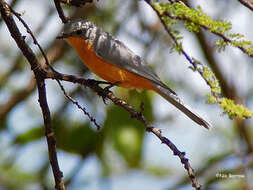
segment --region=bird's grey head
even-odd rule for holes
[[[82,36],[83,37],[87,37],[87,32],[89,29],[94,27],[94,24],[92,22],[81,19],[77,19],[77,20],[70,21],[64,25],[63,29],[61,33],[57,38],[60,39],[66,38],[71,36],[72,37],[78,37]]]

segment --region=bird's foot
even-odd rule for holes
[[[106,83],[109,84],[108,86],[103,89],[106,91],[110,91],[110,87],[111,88],[120,84],[122,82],[116,81],[118,82],[110,83]]]

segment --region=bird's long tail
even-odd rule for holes
[[[206,121],[202,118],[196,113],[188,106],[183,103],[177,95],[176,93],[175,93],[170,89],[168,87],[166,88],[162,86],[158,85],[156,85],[157,90],[156,91],[164,98],[180,110],[185,114],[191,119],[198,124],[208,129],[211,128],[211,125]]]

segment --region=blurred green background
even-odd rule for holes
[[[217,105],[206,104],[209,88],[197,73],[188,68],[190,66],[183,56],[171,50],[172,43],[154,12],[144,1],[124,0],[102,0],[79,8],[63,6],[67,15],[72,18],[85,18],[94,22],[104,30],[111,33],[142,57],[154,68],[162,80],[178,93],[181,98],[211,123],[214,127],[211,131],[207,131],[194,123],[159,96],[152,92],[131,90],[113,87],[115,94],[140,111],[141,102],[144,102],[146,118],[163,131],[164,135],[170,139],[181,151],[185,151],[191,165],[195,170],[198,179],[205,189],[253,189],[253,173],[252,169],[253,159],[253,132],[252,119],[243,122],[230,120]],[[107,104],[90,89],[64,82],[65,89],[73,97],[93,116],[102,127],[99,132],[82,112],[66,99],[55,81],[46,80],[48,100],[52,116],[58,151],[59,162],[67,189],[75,190],[86,189],[106,189],[110,190],[145,189],[149,190],[166,189],[191,189],[191,184],[187,174],[178,158],[174,156],[170,150],[151,134],[146,133],[143,125],[130,117],[129,113],[123,109],[114,105],[108,99]],[[0,18],[0,160],[0,190],[45,190],[54,188],[54,181],[49,163],[41,111],[39,106],[36,88],[30,66],[21,54],[8,32],[4,23]],[[55,39],[61,29],[62,25],[52,1],[8,0],[15,10],[23,14],[23,18],[34,32],[38,40],[47,53],[49,60],[58,71],[83,77],[100,79],[88,71],[72,48],[64,41]],[[183,24],[177,24],[176,27],[184,37],[183,46],[190,55],[207,65],[215,62],[226,81],[237,93],[242,101],[249,108],[253,109],[253,87],[252,83],[253,59],[234,48],[227,48],[225,52],[218,53],[215,47],[215,41],[217,37],[206,32],[200,33],[205,41],[201,41],[200,34],[196,35],[185,30]],[[204,12],[215,19],[225,19],[231,22],[233,32],[244,34],[248,40],[253,41],[252,29],[253,12],[235,1],[227,0],[211,0],[207,1],[199,0],[187,2],[193,7],[200,5]],[[21,24],[17,22],[23,35],[27,36],[26,40],[37,54],[43,65],[44,60]],[[228,177],[221,177],[229,174],[243,176],[234,178]],[[207,46],[209,57],[205,54]]]

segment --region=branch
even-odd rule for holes
[[[94,1],[92,0],[54,0],[54,3],[59,16],[62,21],[62,23],[67,23],[69,19],[64,15],[64,12],[61,6],[61,3],[68,4],[66,5],[80,7],[85,5],[87,3],[91,3]]]
[[[59,16],[62,21],[62,23],[67,23],[68,21],[69,20],[65,17],[64,12],[60,4],[60,0],[54,0],[55,6]]]
[[[248,8],[253,11],[253,5],[252,1],[248,2],[247,0],[238,0],[239,2]]]
[[[49,154],[50,163],[53,171],[55,182],[55,186],[57,190],[65,190],[64,184],[62,180],[62,173],[59,168],[56,151],[56,146],[53,129],[52,130],[50,112],[47,104],[45,84],[44,76],[45,72],[41,67],[34,53],[26,43],[18,28],[17,27],[15,22],[11,14],[11,10],[8,4],[4,0],[0,0],[0,7],[1,15],[7,26],[12,37],[16,42],[19,48],[30,64],[31,68],[34,72],[37,84],[39,95],[39,102],[43,113],[44,123],[45,128]]]
[[[237,96],[237,92],[235,92],[235,88],[234,88],[233,84],[229,84],[226,80],[216,60],[215,59],[214,53],[212,48],[208,43],[208,41],[202,31],[198,32],[200,33],[195,33],[195,35],[198,40],[205,57],[207,60],[210,66],[218,80],[221,87],[222,91],[224,95],[225,96],[231,99],[233,99]]]
[[[0,105],[0,122],[4,120],[5,120],[6,116],[14,107],[25,99],[33,92],[36,87],[36,82],[34,78],[34,75],[32,75],[27,85],[22,89],[11,96],[5,103]],[[66,49],[67,46],[61,41],[58,40],[50,46],[47,51],[47,56],[51,63],[52,63],[56,61],[63,55],[67,48]],[[41,65],[43,69],[47,69],[49,67],[45,64],[43,56],[39,59],[40,65]],[[5,126],[2,125],[0,128]]]
[[[203,162],[202,165],[197,171],[195,174],[200,177],[200,176],[204,176],[206,172],[208,172],[213,173],[215,166],[216,166],[224,160],[229,156],[231,156],[233,153],[234,152],[230,150],[230,151],[216,155],[212,157],[208,157],[208,159]],[[189,182],[189,179],[187,177],[183,177],[174,185],[170,187],[170,190],[177,190],[181,187],[185,185]],[[213,171],[213,172],[209,172],[211,171]]]
[[[15,94],[14,94],[8,99],[6,103],[0,105],[0,122],[4,121],[7,114],[18,104],[25,99],[33,92],[36,87],[36,82],[34,78],[34,76],[32,76],[26,86]],[[52,64],[59,59],[63,55],[65,51],[69,49],[69,47],[65,45],[64,41],[55,40],[49,47],[46,52],[47,52],[46,57],[50,60],[48,61]],[[84,14],[88,14],[88,11],[92,11],[92,9],[90,9],[84,13],[82,9],[78,9],[71,17],[79,17],[79,16]],[[42,57],[38,59],[42,68],[47,70],[48,68],[47,63],[44,59],[46,58]],[[5,79],[3,75],[1,78],[0,76],[0,86],[1,85],[3,81],[1,79]],[[3,124],[0,128],[5,126]]]
[[[188,173],[188,175],[192,182],[192,186],[196,188],[197,189],[201,189],[201,185],[198,183],[194,173],[194,170],[192,169],[188,160],[185,156],[185,152],[180,152],[177,148],[170,140],[163,136],[161,130],[157,129],[158,128],[153,127],[151,123],[147,121],[142,112],[138,112],[129,105],[124,101],[118,98],[110,91],[106,89],[101,88],[96,81],[90,80],[86,80],[82,78],[79,78],[73,75],[68,75],[62,74],[58,72],[57,73],[53,72],[47,72],[46,74],[46,78],[55,79],[71,82],[73,83],[77,83],[90,88],[98,94],[104,98],[107,98],[111,100],[114,104],[119,106],[123,108],[129,112],[131,116],[131,118],[134,118],[138,120],[142,123],[143,123],[146,128],[146,131],[152,133],[158,137],[162,143],[167,145],[173,152],[173,154],[179,157],[181,161]]]
[[[177,20],[184,21],[184,23],[191,23],[191,27],[194,24],[197,28],[193,29],[194,27],[189,31],[195,31],[200,29],[196,29],[201,28],[210,32],[221,38],[224,41],[217,41],[217,45],[221,46],[218,48],[223,49],[227,43],[241,50],[242,52],[247,54],[248,56],[253,57],[253,46],[251,42],[250,41],[242,40],[243,35],[235,34],[231,34],[225,35],[225,31],[226,32],[231,29],[230,28],[230,23],[223,22],[218,25],[216,21],[211,20],[214,25],[215,22],[216,26],[214,27],[213,28],[212,24],[199,21],[200,20],[193,19],[196,17],[190,17],[189,15],[183,14],[172,14],[167,11],[163,11],[159,10],[159,12],[150,1],[151,0],[144,0],[160,15],[159,17],[165,16],[171,19]],[[180,12],[183,13],[191,10],[193,11],[195,9],[192,9],[181,2],[176,4],[182,7],[179,7],[185,9],[184,12]],[[221,26],[221,25],[221,24],[226,26],[227,27]],[[234,39],[232,38],[236,39],[238,40],[232,40]],[[207,19],[208,17],[207,16],[205,15]],[[203,12],[200,13],[203,14]]]
[[[48,145],[49,157],[50,163],[52,167],[54,175],[55,181],[55,188],[58,190],[65,190],[65,188],[64,184],[62,180],[63,174],[60,170],[57,157],[56,150],[56,141],[54,137],[54,132],[51,123],[51,117],[49,108],[47,102],[46,92],[45,83],[45,79],[39,75],[35,75],[36,77],[37,85],[38,89],[39,99],[40,106],[42,110],[44,120],[45,130],[45,134],[47,139]]]
[[[19,52],[15,59],[14,60],[11,64],[11,65],[10,69],[6,72],[0,75],[0,89],[11,77],[14,72],[19,71],[19,69],[23,69],[24,68],[20,65],[24,65],[22,63],[23,59],[24,61],[22,52]],[[42,19],[33,33],[37,35],[40,35],[42,31],[43,30],[45,25],[48,24],[49,21],[51,16],[52,16],[54,12],[52,8],[51,7],[48,11],[48,16]],[[26,43],[30,45],[30,39],[25,42],[28,42]],[[13,7],[12,4],[14,2],[13,0],[9,7]]]

